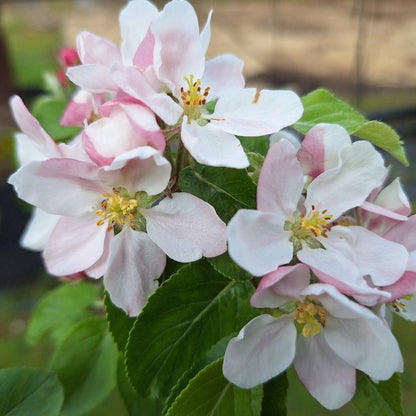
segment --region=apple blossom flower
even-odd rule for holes
[[[239,210],[230,222],[227,229],[230,255],[237,264],[257,277],[275,270],[282,265],[290,263],[295,255],[298,260],[308,265],[321,282],[334,284],[341,292],[349,295],[366,294],[376,294],[389,296],[373,286],[387,286],[397,281],[406,269],[408,253],[402,245],[383,238],[363,227],[352,225],[342,218],[345,212],[362,204],[373,189],[380,184],[386,172],[382,158],[368,142],[360,141],[341,149],[338,164],[319,174],[307,187],[306,199],[302,195],[305,184],[302,165],[297,158],[297,152],[293,145],[283,139],[271,147],[266,157],[259,177],[257,193],[257,210]]]
[[[121,89],[127,94],[143,102],[169,125],[180,127],[182,143],[196,161],[205,165],[244,168],[250,164],[236,135],[257,136],[274,133],[298,120],[304,110],[299,97],[291,91],[278,91],[264,90],[259,92],[252,88],[244,88],[244,79],[242,75],[242,62],[233,55],[222,55],[208,61],[204,60],[209,38],[209,21],[200,35],[196,13],[188,1],[176,0],[168,3],[165,7],[149,26],[149,39],[153,39],[152,58],[147,60],[146,75],[151,71],[155,78],[151,83],[144,74],[144,70],[137,67],[116,67],[113,72],[113,78]],[[164,90],[174,97],[168,107],[166,100],[160,100]],[[207,110],[206,104],[217,100],[212,114]]]
[[[264,277],[251,299],[252,306],[263,309],[271,314],[263,314],[250,321],[228,345],[224,356],[223,373],[228,380],[242,388],[250,388],[267,381],[284,371],[293,362],[299,378],[314,398],[327,408],[336,409],[348,402],[354,395],[356,386],[355,371],[359,369],[376,380],[387,380],[397,371],[402,371],[403,363],[399,347],[395,338],[386,324],[377,316],[367,308],[347,298],[330,285],[318,283],[309,285],[310,273],[307,267],[301,263],[296,265],[282,267]]]
[[[26,107],[20,97],[14,95],[10,100],[11,111],[14,118],[21,131],[14,135],[16,151],[19,167],[24,166],[33,161],[41,161],[50,158],[61,158],[68,157],[80,160],[90,160],[82,145],[80,136],[75,137],[69,144],[59,143],[58,145],[41,126],[39,122],[33,116]],[[43,250],[49,237],[60,216],[47,213],[40,209],[35,207],[33,211],[30,219],[20,240],[20,243],[24,248],[37,251]]]
[[[143,105],[130,99],[112,99],[98,108],[99,118],[91,123],[86,125],[82,133],[84,148],[92,160],[99,165],[109,165],[117,155],[140,146],[148,145],[154,147],[162,153],[165,149],[166,143],[164,136],[157,123],[153,112]]]
[[[50,273],[60,276],[70,275],[84,271],[88,276],[96,278],[104,275],[104,284],[114,304],[122,308],[131,316],[138,314],[149,296],[157,287],[157,281],[164,269],[167,255],[177,261],[186,262],[197,260],[203,256],[214,257],[226,251],[225,226],[209,204],[190,194],[179,192],[163,198],[163,193],[170,179],[171,165],[155,148],[143,146],[116,156],[110,165],[101,167],[89,162],[63,158],[55,158],[42,161],[35,161],[24,166],[8,179],[21,198],[47,212],[60,217],[49,238],[43,253],[46,266]]]

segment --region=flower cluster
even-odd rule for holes
[[[401,314],[410,320],[415,320],[413,294],[416,290],[414,231],[415,216],[409,217],[410,206],[398,179],[383,187],[388,172],[379,153],[366,141],[351,141],[345,129],[338,125],[318,124],[307,133],[302,143],[297,146],[283,139],[271,147],[264,161],[257,187],[257,210],[239,210],[227,227],[229,253],[235,262],[255,276],[263,276],[251,300],[251,305],[264,313],[250,321],[228,345],[224,360],[224,375],[241,387],[251,387],[266,381],[282,372],[293,362],[298,375],[311,394],[326,407],[332,409],[342,406],[352,398],[355,392],[355,370],[360,369],[375,380],[387,380],[403,366],[400,350],[387,322],[389,310]]]
[[[356,368],[376,380],[386,380],[403,367],[401,352],[388,324],[389,310],[413,320],[416,316],[411,294],[416,291],[415,216],[410,216],[410,205],[397,179],[385,186],[389,174],[382,157],[368,141],[353,141],[341,125],[320,123],[311,129],[300,143],[282,138],[270,147],[252,180],[257,186],[257,209],[235,209],[227,226],[207,200],[184,191],[179,180],[182,170],[204,165],[216,168],[255,169],[241,143],[240,136],[256,142],[259,136],[270,135],[296,123],[303,114],[302,102],[294,92],[286,90],[259,90],[245,87],[241,59],[227,53],[206,61],[205,55],[210,41],[210,17],[201,31],[193,7],[185,0],[172,0],[160,11],[148,0],[132,0],[120,11],[121,46],[84,31],[77,37],[77,55],[64,60],[68,78],[78,87],[63,115],[61,125],[80,127],[80,132],[67,143],[58,143],[48,134],[16,95],[11,100],[12,113],[22,132],[16,135],[19,169],[9,179],[19,197],[36,207],[22,242],[26,248],[42,251],[47,270],[55,276],[101,278],[112,302],[131,316],[139,315],[151,294],[157,290],[167,257],[181,263],[216,257],[228,251],[234,262],[251,274],[256,288],[250,304],[263,312],[251,321],[229,343],[224,356],[223,372],[226,378],[240,387],[251,388],[281,374],[292,362],[304,385],[319,402],[328,408],[340,407],[354,396]]]

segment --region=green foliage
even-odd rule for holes
[[[74,416],[81,415],[93,408],[109,394],[115,386],[116,378],[116,371],[118,352],[107,330],[107,324],[105,320],[98,317],[84,319],[78,323],[62,342],[55,352],[50,368],[57,373],[65,391],[65,399],[61,416]]]
[[[256,153],[262,156],[266,155],[269,148],[269,141],[268,136],[252,137],[240,137],[242,136],[238,137],[246,153]]]
[[[396,132],[390,127],[382,122],[372,121],[368,121],[363,115],[348,104],[335,96],[335,95],[324,89],[318,89],[302,97],[302,102],[304,106],[304,112],[301,118],[293,127],[303,134],[305,134],[318,123],[335,123],[344,127],[349,133],[361,138],[369,141],[389,153],[406,166],[409,166],[405,153],[402,142]]]
[[[58,344],[66,335],[76,323],[82,319],[93,316],[91,308],[99,299],[98,288],[90,283],[82,282],[68,282],[49,292],[40,300],[33,313],[28,327],[26,336],[29,343],[34,344],[38,343],[43,336],[49,334],[54,344]]]
[[[32,110],[33,114],[38,120],[47,133],[57,141],[60,141],[72,138],[81,130],[77,127],[60,126],[60,120],[67,105],[67,100],[63,98],[58,98],[46,96],[42,96],[35,101]]]
[[[118,389],[130,416],[161,416],[164,403],[163,399],[155,399],[145,398],[139,395],[132,387],[127,377],[123,363],[120,360],[117,371],[117,381]]]
[[[59,416],[64,398],[63,389],[56,375],[45,370],[29,368],[8,368],[0,370],[0,416],[34,416],[38,415],[47,416]]]
[[[104,299],[105,308],[106,308],[107,319],[110,331],[119,351],[123,353],[125,349],[128,339],[129,333],[134,323],[135,318],[130,317],[122,310],[114,305],[111,301],[109,294],[106,292]]]
[[[261,416],[286,416],[287,413],[286,406],[288,383],[286,372],[285,372],[263,384],[263,394],[262,409]]]
[[[357,390],[353,400],[353,404],[362,416],[403,416],[403,412],[401,402],[401,394],[400,377],[398,373],[395,373],[389,380],[376,383],[374,383],[367,375],[360,373],[357,378]]]
[[[254,311],[249,304],[249,299],[254,290],[250,282],[244,281],[235,281],[225,278],[214,270],[204,259],[186,266],[173,276],[152,295],[144,309],[138,317],[130,334],[126,355],[126,360],[129,377],[136,390],[144,396],[156,397],[167,396],[182,374],[196,362],[202,359],[210,348],[223,337],[236,332],[253,317]]]
[[[260,416],[262,395],[262,387],[260,386],[250,389],[242,389],[233,385],[225,379],[222,373],[222,359],[219,359],[199,372],[197,376],[192,379],[188,385],[177,398],[167,413],[167,416],[229,416],[233,415],[238,416]]]
[[[212,205],[215,209],[217,213],[224,222],[228,222],[238,210],[243,208],[256,209],[256,187],[246,170],[238,169],[211,167],[199,165],[195,165],[194,169],[188,167],[183,170],[180,175],[180,184],[182,191],[190,193],[204,200]]]
[[[207,259],[208,261],[217,272],[230,279],[237,280],[250,280],[252,277],[252,275],[240,267],[232,260],[227,252],[223,254],[214,258]]]

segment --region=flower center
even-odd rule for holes
[[[111,231],[114,227],[121,228],[125,225],[126,221],[133,227],[135,226],[135,215],[137,212],[138,203],[136,199],[131,198],[127,193],[113,187],[113,194],[105,193],[101,194],[105,197],[101,204],[101,208],[95,212],[99,218],[96,225],[100,226],[107,222],[108,226],[107,231]]]
[[[201,107],[206,104],[206,99],[209,93],[210,87],[208,87],[202,92],[200,79],[194,80],[194,75],[190,75],[190,77],[184,77],[188,87],[187,91],[181,86],[181,97],[183,104],[184,114],[187,115],[189,120],[195,120],[199,118]]]
[[[329,223],[333,216],[331,215],[327,215],[327,211],[326,209],[321,212],[315,210],[315,206],[312,204],[312,210],[306,215],[300,213],[300,219],[299,224],[300,228],[306,231],[311,231],[315,237],[322,236],[326,238],[328,237],[325,231],[330,231],[331,227]]]
[[[325,310],[318,305],[307,299],[303,303],[297,306],[296,311],[295,321],[302,326],[302,335],[306,338],[319,334],[322,330],[325,325],[326,319],[326,314]]]
[[[407,310],[406,304],[401,300],[411,300],[414,296],[414,294],[411,294],[404,296],[395,300],[391,302],[391,305],[393,308],[397,313],[401,312],[405,313],[409,312]]]

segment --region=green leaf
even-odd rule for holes
[[[104,399],[112,390],[115,386],[116,378],[116,371],[118,352],[107,330],[107,323],[103,318],[88,318],[80,322],[60,345],[56,351],[51,364],[51,369],[57,373],[65,391],[65,398],[62,416],[73,416],[80,415],[92,409]]]
[[[222,358],[205,368],[194,378],[190,382],[186,389],[184,389],[168,411],[167,416],[260,416],[262,395],[262,387],[260,386],[250,389],[242,389],[233,385],[225,379],[222,373]]]
[[[250,280],[252,277],[252,275],[237,265],[231,258],[227,252],[217,257],[207,259],[214,269],[221,274],[226,277],[233,280]]]
[[[222,338],[241,329],[257,312],[250,306],[249,299],[254,290],[250,282],[230,281],[218,273],[203,259],[183,268],[162,285],[149,299],[147,304],[137,319],[130,335],[126,353],[127,370],[131,381],[137,391],[144,396],[159,397],[168,395],[170,390],[186,370],[202,359],[210,348]]]
[[[269,148],[269,140],[268,136],[250,137],[244,137],[238,136],[238,140],[239,139],[246,153],[250,152],[251,153],[256,153],[264,157],[267,153]]]
[[[255,184],[257,184],[264,161],[264,156],[261,155],[257,153],[248,152],[247,155],[250,165],[247,169],[248,173]]]
[[[223,221],[228,222],[238,210],[243,208],[252,209],[256,209],[256,187],[246,170],[242,169],[223,168],[203,166],[195,164],[195,170],[188,167],[182,170],[180,177],[180,184],[182,191],[190,193],[204,200],[212,205]]]
[[[121,309],[115,306],[111,301],[109,294],[106,292],[104,300],[109,328],[113,338],[120,352],[124,353],[130,331],[134,323],[135,318],[130,317]]]
[[[125,370],[124,365],[120,359],[117,372],[117,381],[118,389],[130,416],[161,416],[164,403],[164,399],[156,399],[144,398],[135,391],[128,379]]]
[[[403,413],[401,401],[401,394],[400,377],[398,373],[395,373],[388,381],[381,381],[376,384],[366,375],[361,373],[357,377],[357,391],[352,401],[357,410],[364,416],[403,416]]]
[[[351,106],[338,98],[330,92],[324,89],[318,89],[302,97],[302,101],[304,108],[304,112],[301,119],[292,126],[300,132],[305,134],[318,123],[333,123],[341,125],[351,134],[367,122],[365,117]]]
[[[399,136],[391,127],[384,123],[376,121],[369,121],[359,128],[358,130],[354,131],[354,135],[361,138],[369,141],[375,145],[386,151],[406,166],[410,166],[406,156],[402,141]]]
[[[41,369],[25,368],[9,368],[0,370],[0,416],[59,416],[64,398],[63,388],[55,374]]]
[[[263,384],[263,392],[262,409],[261,416],[287,416],[287,410],[286,406],[287,396],[288,382],[286,372],[285,372]]]
[[[59,141],[72,138],[79,133],[80,129],[79,127],[75,127],[61,126],[60,123],[61,118],[68,103],[65,99],[62,99],[53,97],[43,96],[35,101],[32,110],[33,115],[37,118],[42,126],[46,131],[54,140]]]
[[[42,337],[49,333],[54,344],[58,344],[60,341],[81,319],[93,316],[92,312],[88,310],[99,299],[97,287],[89,283],[83,282],[68,282],[51,291],[41,299],[36,307],[29,323],[26,335],[27,341],[32,345],[38,343]]]
[[[167,415],[166,414],[174,401],[175,401],[177,397],[186,387],[191,379],[195,377],[199,372],[201,370],[209,364],[223,357],[227,346],[229,342],[233,335],[228,336],[223,338],[210,348],[205,357],[199,362],[195,364],[183,374],[176,384],[172,389],[165,403],[165,406],[163,410],[163,415]]]

